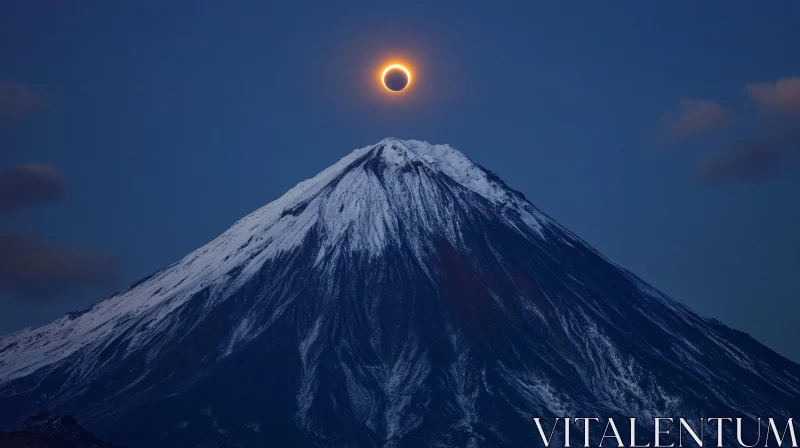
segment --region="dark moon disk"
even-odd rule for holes
[[[405,89],[408,84],[409,80],[407,75],[403,69],[397,68],[393,68],[386,73],[383,80],[385,85],[388,89],[396,92]]]

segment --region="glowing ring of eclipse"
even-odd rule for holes
[[[393,64],[386,67],[383,71],[381,77],[382,82],[385,88],[391,92],[396,93],[401,92],[406,89],[411,85],[412,79],[411,73],[405,66],[398,64]],[[403,89],[396,91],[389,88],[386,84],[386,75],[394,69],[398,69],[403,71],[407,77],[407,81],[406,85]]]

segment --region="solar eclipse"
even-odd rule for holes
[[[385,88],[390,91],[396,93],[405,90],[411,83],[412,76],[410,71],[405,66],[398,64],[393,64],[384,68],[384,69],[381,75],[381,80]]]

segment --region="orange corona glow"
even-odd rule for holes
[[[382,72],[380,76],[380,80],[382,84],[386,90],[392,93],[401,93],[407,90],[412,83],[412,75],[409,69],[405,66],[401,64],[395,63],[385,67]],[[407,78],[407,83],[405,87],[401,90],[395,91],[389,88],[386,84],[386,75],[391,71],[396,69],[402,70],[405,74]]]

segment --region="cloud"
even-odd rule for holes
[[[750,141],[736,144],[722,154],[703,159],[698,167],[697,174],[701,180],[715,182],[754,179],[766,177],[775,173],[779,170],[781,161],[785,153],[784,149],[768,141]]]
[[[800,119],[795,122],[785,121],[779,126],[771,128],[760,140],[750,140],[736,141],[726,147],[719,154],[703,159],[698,166],[697,175],[701,180],[718,182],[723,181],[752,180],[764,178],[771,176],[792,168],[792,155],[797,153],[800,148]]]
[[[44,103],[43,98],[23,85],[8,81],[0,81],[0,122],[12,122],[26,117],[30,115],[40,108]]]
[[[744,89],[745,93],[754,101],[758,104],[761,110],[782,113],[800,112],[800,77],[780,78],[774,83],[747,83]]]
[[[114,254],[75,250],[46,243],[36,236],[0,229],[0,291],[24,299],[47,299],[57,297],[68,291],[107,286],[115,283],[117,276],[117,258]],[[0,212],[16,211],[29,205],[51,203],[65,198],[65,184],[61,175],[54,167],[36,164],[14,166],[0,172]]]
[[[723,128],[731,121],[733,114],[712,100],[694,100],[687,98],[682,98],[678,103],[678,110],[667,114],[661,123],[663,133],[670,139],[682,140],[707,134]]]
[[[54,167],[36,164],[27,164],[25,165],[16,165],[0,172],[0,212],[14,211],[30,205],[53,202],[63,199],[65,195],[65,184],[60,174]]]
[[[700,160],[696,167],[696,174],[700,180],[711,182],[728,182],[766,178],[793,168],[794,156],[800,154],[800,77],[788,77],[765,83],[745,83],[744,92],[757,104],[761,114],[737,117],[737,126],[725,132],[729,142],[715,153]],[[711,100],[695,100],[684,98],[678,102],[678,109],[666,115],[661,123],[663,134],[671,140],[686,140],[699,137],[721,129],[730,123],[735,115]]]
[[[0,290],[22,299],[47,299],[56,297],[67,291],[112,285],[117,277],[117,258],[113,254],[103,253],[84,253],[45,243],[37,237],[13,232],[1,231],[0,236]]]

